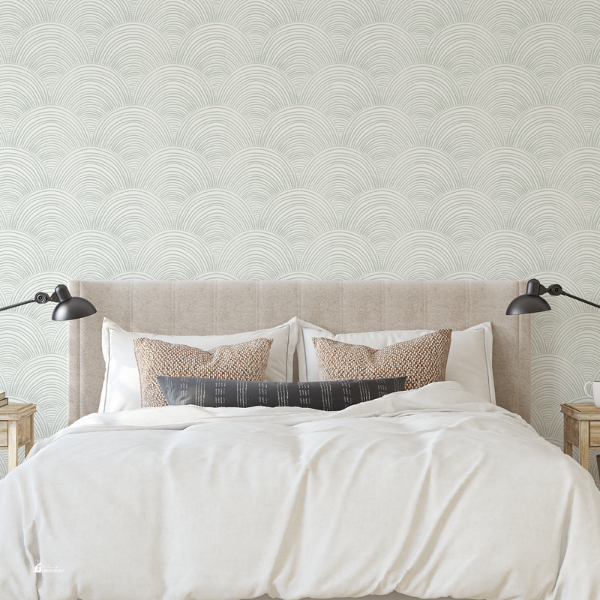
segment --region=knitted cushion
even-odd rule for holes
[[[367,346],[349,344],[327,338],[312,338],[318,361],[321,380],[364,379],[385,378],[406,376],[405,390],[421,387],[430,383],[445,380],[446,367],[451,341],[452,329],[441,329],[441,330],[376,350]]]
[[[223,345],[207,351],[181,344],[174,344],[155,339],[137,338],[134,342],[134,351],[139,371],[142,407],[165,406],[167,403],[157,380],[157,376],[186,377],[200,377],[222,379],[234,379],[256,381],[263,381],[273,339],[260,338],[233,345]]]

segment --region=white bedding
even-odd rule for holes
[[[26,462],[0,482],[0,599],[38,600],[89,600],[230,600],[268,595],[285,599],[353,597],[399,592],[420,598],[485,598],[489,600],[579,600],[600,598],[600,495],[587,471],[540,437],[518,417],[492,404],[480,402],[457,383],[441,382],[416,390],[394,394],[334,413],[295,408],[205,409],[193,406],[156,408],[91,415],[35,446]],[[63,571],[33,572],[38,561]]]
[[[485,322],[461,331],[453,330],[451,344],[446,367],[446,380],[459,382],[470,392],[494,404],[496,403],[494,379],[492,366],[493,338],[492,326],[490,322]],[[313,341],[314,337],[323,337],[354,345],[362,345],[379,350],[388,346],[413,339],[435,331],[433,330],[390,330],[336,334],[316,325],[297,319],[297,339],[298,373],[300,381],[318,381],[320,377],[319,365]]]

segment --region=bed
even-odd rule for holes
[[[69,324],[69,422],[75,426],[37,444],[27,461],[1,483],[0,597],[10,599],[72,600],[165,599],[230,600],[265,596],[291,598],[391,597],[575,600],[600,597],[600,496],[589,474],[530,428],[530,317],[506,317],[507,303],[526,289],[523,281],[371,281],[349,282],[301,281],[107,281],[73,281],[69,285],[72,294],[90,299],[98,314]],[[480,401],[458,384],[446,382],[388,396],[329,415],[282,407],[268,414],[258,409],[221,409],[219,414],[194,407],[171,407],[97,415],[105,368],[100,341],[104,316],[131,330],[173,335],[238,333],[279,325],[295,316],[338,333],[400,329],[464,329],[488,320],[493,326],[493,369],[497,406]],[[34,572],[41,560],[47,572]]]

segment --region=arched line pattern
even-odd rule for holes
[[[600,3],[570,0],[502,2],[494,0],[387,1],[369,0],[139,0],[24,0],[1,3],[0,60],[0,302],[7,304],[71,278],[117,279],[320,279],[511,279],[538,276],[546,283],[561,282],[571,292],[600,302],[600,103]],[[600,362],[595,358],[600,336],[600,316],[594,310],[560,298],[552,300],[553,312],[533,318],[533,425],[554,444],[562,444],[559,403],[582,399],[582,381],[600,377]],[[47,436],[66,425],[66,328],[51,321],[45,307],[24,307],[0,316],[5,343],[1,348],[0,386],[14,399],[39,402],[36,435]],[[0,476],[6,472],[6,456],[0,453]]]

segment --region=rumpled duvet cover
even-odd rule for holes
[[[445,597],[496,600],[600,600],[600,494],[588,472],[541,437],[519,417],[467,393],[458,383],[445,382],[390,395],[334,413],[286,407],[205,409],[193,406],[154,408],[88,416],[34,447],[28,459],[0,483],[0,599],[7,600],[231,600],[269,595],[281,599],[357,597],[396,591],[422,599]]]

